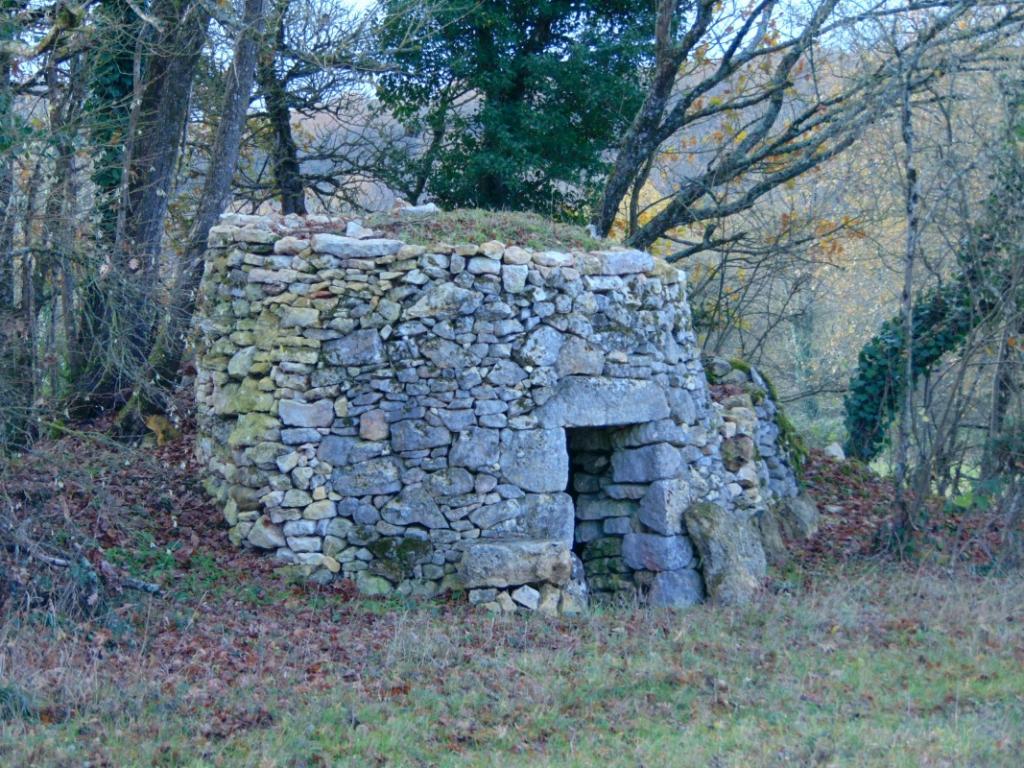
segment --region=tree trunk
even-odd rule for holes
[[[265,103],[268,117],[273,133],[273,171],[283,214],[306,214],[305,187],[302,177],[297,148],[291,125],[289,101],[286,85],[277,75],[274,67],[277,53],[285,48],[286,16],[289,4],[288,0],[279,0],[276,12],[274,40],[265,48],[260,57],[256,75],[260,90]]]
[[[920,234],[919,204],[920,192],[915,153],[915,138],[911,100],[910,73],[902,94],[901,117],[901,135],[905,150],[904,172],[905,176],[906,242],[904,257],[904,278],[901,301],[902,334],[906,340],[902,376],[906,384],[900,413],[895,460],[895,471],[897,518],[894,525],[892,544],[902,547],[912,532],[914,524],[913,506],[915,502],[908,493],[907,481],[909,472],[910,427],[913,416],[914,377],[913,338],[913,291],[915,266]]]
[[[145,377],[139,382],[132,400],[119,416],[120,425],[127,430],[138,430],[141,421],[140,417],[163,409],[162,395],[177,382],[180,365],[202,275],[208,233],[228,203],[232,181],[239,155],[241,139],[253,84],[260,39],[262,33],[264,0],[246,0],[241,31],[235,47],[234,59],[227,78],[228,84],[203,189],[188,237],[185,254],[173,288],[168,319],[149,357]]]
[[[89,291],[77,339],[78,363],[72,370],[73,391],[67,410],[75,418],[87,417],[126,401],[151,349],[160,312],[155,288],[159,282],[162,237],[173,175],[179,155],[195,71],[206,37],[209,16],[201,4],[186,0],[157,0],[148,13],[160,21],[160,31],[141,44],[146,46],[141,85],[129,124],[133,126],[126,150],[126,170],[115,243],[106,275]]]
[[[0,153],[0,310],[14,308],[14,264],[13,249],[15,188],[14,181],[14,169],[10,150],[5,150]],[[11,132],[10,117],[13,113],[13,95],[11,91],[11,60],[9,54],[0,51],[0,143],[6,144]]]

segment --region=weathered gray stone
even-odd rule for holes
[[[684,467],[682,456],[677,448],[667,444],[656,444],[638,448],[616,451],[612,456],[613,478],[616,483],[627,483],[650,482],[661,479],[669,479],[678,476]]]
[[[807,492],[801,492],[799,496],[783,499],[778,510],[785,535],[792,540],[799,540],[812,538],[817,532],[820,514],[816,503]]]
[[[539,606],[541,596],[539,591],[527,585],[525,585],[512,591],[511,596],[514,601],[519,604],[530,610],[537,610]]]
[[[766,573],[766,560],[761,542],[752,520],[707,501],[689,506],[684,516],[687,531],[700,556],[705,584],[710,599],[720,604],[743,604],[749,601],[760,588]]]
[[[380,442],[365,442],[355,437],[328,435],[322,439],[316,452],[319,459],[337,467],[355,463],[381,456],[386,448]]]
[[[451,434],[444,426],[432,426],[423,421],[413,420],[402,420],[391,425],[390,436],[391,445],[394,451],[399,452],[420,450],[449,445],[451,441]]]
[[[670,414],[663,389],[653,382],[633,379],[618,379],[582,376],[569,376],[560,382],[553,397],[538,410],[537,416],[544,427],[572,427],[625,425],[666,418]]]
[[[663,536],[655,534],[645,534],[631,533],[623,536],[622,556],[627,566],[637,570],[668,571],[686,568],[693,562],[693,548],[688,538],[684,536]]]
[[[507,293],[516,294],[522,292],[526,285],[529,269],[528,265],[521,265],[507,264],[502,266],[501,271],[503,288]]]
[[[557,359],[557,371],[561,376],[578,375],[600,375],[604,368],[604,353],[596,346],[576,336],[567,336],[559,351]]]
[[[438,496],[457,496],[469,493],[474,489],[474,480],[472,475],[466,470],[460,467],[452,467],[431,475],[429,479],[429,486],[432,493]]]
[[[571,497],[564,493],[550,494],[527,494],[521,499],[507,500],[480,509],[471,514],[470,519],[487,530],[486,535],[508,538],[546,539],[562,542],[569,548],[573,543],[574,525],[574,511]],[[481,524],[489,521],[487,527]]]
[[[242,378],[247,375],[252,367],[257,350],[255,346],[251,346],[242,349],[235,353],[230,359],[227,365],[228,374],[237,378]]]
[[[450,465],[479,469],[496,465],[499,460],[499,431],[495,429],[479,428],[473,428],[459,433],[452,447],[449,457]]]
[[[419,524],[429,528],[447,528],[448,524],[427,489],[413,486],[404,488],[399,496],[386,504],[381,511],[381,515],[384,520],[394,525],[406,526],[414,524]]]
[[[291,400],[280,400],[279,405],[279,416],[284,425],[299,427],[325,427],[330,426],[334,419],[334,403],[330,400],[324,399],[311,403],[307,403]]]
[[[682,517],[685,510],[693,500],[690,484],[680,479],[654,481],[650,486],[640,502],[638,517],[640,522],[657,533],[665,535],[676,535],[682,532]]]
[[[283,328],[304,328],[313,326],[317,324],[319,320],[319,311],[311,307],[287,307],[282,310],[280,322]]]
[[[412,319],[430,318],[441,319],[449,319],[474,312],[481,304],[482,296],[479,292],[459,287],[451,283],[446,283],[433,284],[405,313],[406,317]]]
[[[552,492],[565,490],[568,482],[568,457],[564,431],[557,429],[539,429],[535,430],[507,430],[502,433],[500,463],[502,474],[506,481],[532,492]]]
[[[509,360],[505,360],[497,363],[487,375],[486,380],[493,384],[503,386],[513,386],[517,384],[527,377],[526,372],[517,364]]]
[[[596,274],[611,275],[621,275],[641,273],[650,271],[654,266],[654,259],[646,252],[635,250],[598,251],[595,255],[600,256],[600,271]]]
[[[448,369],[463,370],[473,365],[475,359],[472,352],[449,340],[436,338],[430,338],[420,344],[420,352],[437,367],[441,369]]]
[[[341,258],[370,259],[395,254],[405,245],[401,241],[384,239],[360,239],[325,233],[313,234],[310,240],[313,252],[333,255]]]
[[[331,483],[334,490],[342,496],[361,496],[394,493],[402,489],[401,473],[397,458],[392,457],[379,457],[343,467],[335,468],[332,474]]]
[[[374,409],[360,415],[359,429],[360,437],[369,441],[378,441],[387,440],[389,436],[389,428],[385,412],[380,409]]]
[[[459,564],[459,571],[464,588],[503,587],[544,582],[548,582],[560,586],[568,583],[572,568],[571,551],[561,542],[529,540],[503,541],[487,539],[479,539],[469,544]]]
[[[520,347],[513,350],[513,356],[520,364],[530,366],[554,366],[557,362],[559,353],[564,339],[563,335],[555,329],[546,325],[542,325],[531,333]]]
[[[662,571],[655,576],[647,596],[647,604],[653,607],[666,608],[686,608],[701,603],[704,598],[704,587],[702,578],[697,570],[689,568],[673,571]]]
[[[266,515],[262,515],[255,520],[247,538],[248,543],[256,547],[266,549],[275,549],[286,545],[285,537],[280,527],[272,523]]]
[[[323,344],[324,354],[328,362],[334,365],[351,366],[357,366],[378,364],[384,362],[384,346],[378,331],[370,328],[353,332],[341,338],[328,341]]]

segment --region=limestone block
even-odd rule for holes
[[[537,429],[532,430],[506,430],[502,432],[500,462],[502,475],[506,481],[530,492],[561,492],[568,486],[568,458],[564,429]]]
[[[393,450],[397,452],[414,451],[449,445],[451,441],[451,434],[444,426],[433,426],[422,421],[410,419],[396,422],[391,426],[390,442]]]
[[[614,250],[597,252],[593,255],[599,257],[599,267],[600,271],[593,274],[612,275],[626,275],[647,272],[654,268],[654,260],[648,253],[637,250]]]
[[[697,570],[689,568],[679,570],[669,571],[662,571],[655,576],[647,596],[647,604],[653,607],[666,608],[686,608],[701,603],[704,598],[704,587],[702,578]]]
[[[562,543],[542,540],[503,541],[487,539],[478,539],[469,544],[459,564],[459,572],[465,588],[486,587],[503,587],[545,582],[561,586],[568,582],[572,569],[571,551]]]
[[[682,532],[682,518],[685,510],[693,500],[690,484],[682,479],[657,480],[650,485],[640,502],[638,517],[639,521],[656,533],[664,535],[676,535]]]
[[[541,593],[527,584],[512,591],[511,596],[514,601],[520,605],[530,610],[537,611],[540,603]]]
[[[261,515],[253,524],[247,538],[248,543],[256,547],[266,549],[275,549],[286,545],[285,537],[280,527],[272,523],[266,515]]]
[[[548,325],[542,325],[531,333],[520,347],[513,350],[513,356],[520,364],[530,366],[552,366],[556,364],[564,337],[560,332]]]
[[[328,341],[323,344],[323,353],[328,362],[334,365],[349,366],[357,366],[378,364],[384,362],[384,347],[383,342],[377,330],[371,329],[363,329],[351,333],[341,338]]]
[[[360,437],[369,441],[376,441],[387,440],[389,436],[389,426],[387,420],[385,411],[377,409],[366,412],[360,415],[359,430]]]
[[[689,539],[684,536],[665,536],[654,534],[644,534],[630,533],[623,537],[622,556],[627,566],[636,570],[664,571],[677,570],[688,567],[693,561],[693,548]]]
[[[721,604],[742,604],[748,602],[760,588],[766,573],[766,560],[758,532],[752,520],[737,512],[731,512],[713,503],[703,502],[689,506],[684,516],[686,528],[700,557],[706,588],[710,599]]]
[[[472,314],[481,304],[483,297],[479,292],[460,287],[450,282],[443,282],[434,285],[427,289],[415,303],[405,311],[405,317],[412,319],[433,318],[438,320],[454,318],[458,316]]]
[[[356,463],[348,466],[334,468],[331,479],[331,484],[335,492],[343,496],[360,496],[395,493],[402,489],[401,472],[398,460],[394,457],[379,457]]]
[[[384,239],[365,239],[353,238],[326,233],[313,234],[310,240],[311,247],[314,252],[326,254],[342,258],[369,259],[396,254],[405,245],[401,241]]]
[[[563,543],[568,547],[572,546],[574,531],[574,511],[571,497],[566,493],[544,494],[530,493],[519,499],[507,500],[481,508],[470,515],[471,520],[485,530],[484,535],[501,538],[512,538],[547,539]]]
[[[354,437],[329,435],[322,439],[317,450],[317,457],[333,466],[338,467],[363,461],[380,456],[385,452],[385,446],[378,442],[367,442]]]
[[[663,442],[638,448],[616,451],[612,456],[613,478],[616,483],[651,482],[662,479],[670,479],[679,475],[685,465],[678,449]]]
[[[324,399],[312,403],[308,403],[292,400],[281,400],[279,404],[279,417],[284,425],[297,427],[325,427],[330,426],[334,419],[334,403],[330,400]]]
[[[558,353],[557,362],[557,371],[560,376],[581,375],[600,375],[604,368],[604,354],[599,348],[577,336],[567,336]]]
[[[663,419],[669,416],[669,410],[663,389],[652,381],[633,379],[621,379],[585,376],[568,376],[560,382],[553,396],[536,412],[541,424],[546,427],[569,427],[625,425]]]
[[[419,524],[429,528],[448,528],[448,522],[441,513],[436,503],[428,491],[421,486],[410,486],[403,489],[399,496],[386,504],[381,511],[382,518],[390,524],[404,526]]]
[[[449,457],[449,461],[452,466],[459,466],[475,469],[490,467],[498,463],[499,459],[499,431],[495,429],[481,428],[472,428],[458,434],[452,447]]]

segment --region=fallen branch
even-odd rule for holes
[[[17,529],[10,526],[13,541],[5,542],[7,550],[15,552],[20,549],[26,551],[29,556],[49,566],[63,568],[70,568],[74,562],[67,558],[46,554],[40,545],[27,537],[20,529],[23,525]],[[162,597],[163,593],[159,585],[126,575],[122,571],[103,557],[98,563],[105,582]],[[80,553],[80,564],[100,580],[93,565],[85,555]]]

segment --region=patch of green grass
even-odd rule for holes
[[[215,685],[217,671],[169,687],[166,680],[140,678],[116,690],[101,687],[73,718],[47,726],[13,722],[0,727],[0,762],[46,766],[89,762],[121,765],[542,766],[877,766],[881,768],[951,765],[1018,766],[1024,743],[1024,577],[982,579],[845,565],[808,586],[772,596],[746,608],[699,607],[684,613],[608,610],[577,619],[546,620],[535,616],[485,616],[372,600],[345,613],[325,595],[304,603],[303,611],[332,617],[327,646],[351,650],[343,663],[299,642],[276,640],[273,627],[263,627],[246,685]],[[299,668],[318,666],[320,687],[288,675],[297,652],[303,654]],[[378,618],[370,606],[392,611]]]
[[[410,244],[429,245],[440,242],[478,244],[492,240],[533,249],[595,250],[608,247],[611,243],[590,236],[584,228],[554,221],[534,213],[457,209],[426,218],[405,219],[389,214],[380,214],[369,217],[364,221],[365,225],[389,237],[400,239]]]

